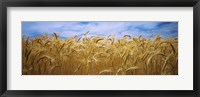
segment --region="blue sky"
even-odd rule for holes
[[[31,38],[46,34],[53,36],[53,32],[57,32],[60,38],[64,39],[70,37],[72,37],[76,35],[80,37],[84,35],[85,32],[90,31],[88,35],[89,36],[109,36],[110,34],[115,35],[115,38],[121,38],[125,35],[130,35],[134,37],[137,37],[141,35],[146,38],[153,38],[157,35],[161,35],[163,38],[167,38],[178,37],[178,22],[22,22],[22,34]]]

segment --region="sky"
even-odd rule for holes
[[[125,35],[129,35],[133,37],[139,37],[140,35],[145,38],[153,38],[157,36],[157,35],[161,35],[161,37],[166,38],[177,38],[178,36],[178,22],[22,22],[22,34],[28,37],[34,38],[35,37],[46,34],[53,36],[53,32],[56,32],[59,36],[60,38],[65,39],[70,37],[74,37],[76,35],[79,37],[84,36],[84,33],[88,31],[89,31],[88,36],[87,34],[88,37],[93,36],[105,36],[114,35],[116,39],[117,38],[121,38]]]

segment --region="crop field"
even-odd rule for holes
[[[81,37],[76,36],[64,39],[59,38],[58,34],[54,32],[54,36],[44,35],[38,36],[33,38],[23,37],[22,40],[22,74],[25,75],[178,75],[178,38],[168,38],[164,39],[159,35],[152,39],[141,37],[143,36],[135,37],[129,35],[125,35],[121,38],[117,39],[112,35],[101,37],[103,36],[88,36],[88,31]]]

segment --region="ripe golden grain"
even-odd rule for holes
[[[173,75],[178,75],[178,38],[172,38],[164,39],[159,35],[154,39],[146,39],[141,36],[137,37],[138,38],[128,35],[126,35],[120,39],[115,39],[113,34],[106,37],[93,36],[88,38],[89,31],[84,34],[84,37],[80,37],[76,36],[63,40],[59,38],[58,34],[54,32],[54,37],[46,35],[36,37],[32,39],[23,37],[22,42],[22,75],[52,75],[56,74],[63,75],[113,75],[124,75],[137,74],[150,75],[154,74],[159,75],[164,75],[168,74]]]

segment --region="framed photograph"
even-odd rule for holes
[[[199,37],[200,13],[200,4],[199,0],[123,0],[103,0],[99,1],[91,0],[37,0],[33,1],[29,0],[4,0],[0,2],[0,28],[1,32],[0,37],[0,91],[2,97],[65,97],[72,97],[99,96],[112,97],[116,96],[121,97],[173,97],[199,97],[199,81],[200,75],[199,58]]]

